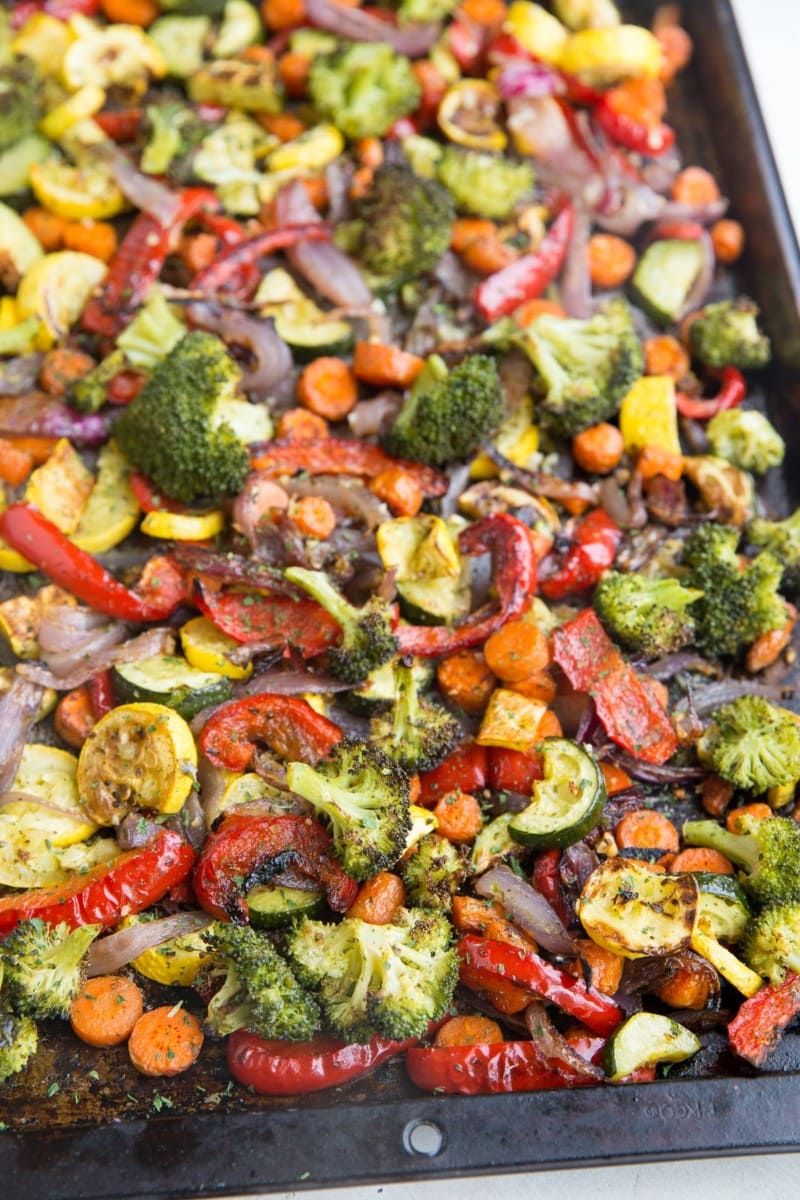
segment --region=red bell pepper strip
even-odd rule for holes
[[[418,1044],[418,1039],[394,1041],[375,1035],[366,1043],[349,1044],[335,1037],[320,1036],[307,1043],[289,1043],[285,1041],[265,1039],[243,1028],[234,1032],[227,1040],[227,1064],[232,1077],[258,1094],[272,1096],[289,1096],[302,1095],[342,1085],[367,1073],[383,1062]]]
[[[107,387],[106,398],[108,403],[120,407],[127,406],[141,391],[148,377],[142,372],[134,370],[125,370],[117,373],[110,381]]]
[[[301,471],[313,474],[329,474],[371,478],[389,468],[400,467],[413,477],[428,497],[442,496],[447,490],[448,482],[441,473],[421,464],[391,457],[375,445],[351,439],[332,437],[321,437],[309,439],[276,439],[254,449],[252,460],[253,468],[269,477]]]
[[[328,754],[344,737],[341,728],[318,712],[302,697],[263,693],[225,704],[210,716],[201,734],[200,747],[213,766],[237,772],[246,771],[257,749],[257,739],[264,741],[270,748],[288,761],[300,761],[313,765]]]
[[[163,495],[147,477],[136,471],[132,471],[130,477],[130,486],[139,505],[143,512],[164,511],[178,514],[187,512],[187,505]]]
[[[114,708],[117,702],[115,694],[112,674],[110,670],[103,670],[94,675],[87,681],[92,711],[96,720],[99,720]]]
[[[566,926],[570,925],[570,917],[565,904],[559,873],[559,869],[562,853],[560,849],[551,849],[538,854],[534,862],[532,881],[533,885],[548,902]]]
[[[206,587],[200,580],[195,580],[194,599],[199,609],[219,629],[242,644],[263,644],[264,649],[284,650],[295,649],[306,659],[322,653],[341,639],[341,627],[317,602],[309,598],[297,599],[283,595],[270,595],[261,593],[217,592]]]
[[[676,408],[682,416],[698,420],[709,420],[719,413],[736,407],[744,400],[747,390],[746,380],[738,369],[730,366],[722,369],[720,390],[715,398],[707,399],[690,397],[680,392],[676,392]]]
[[[769,1055],[776,1047],[786,1026],[800,1011],[800,975],[789,972],[783,982],[776,986],[767,984],[741,1005],[737,1014],[728,1026],[728,1036],[730,1045],[735,1054],[757,1067],[762,1066]]]
[[[460,791],[473,794],[487,785],[488,775],[488,749],[471,741],[455,750],[435,768],[420,774],[420,804],[432,807],[445,795],[455,791]]]
[[[548,286],[559,276],[564,263],[573,228],[574,216],[572,205],[565,204],[548,230],[538,250],[525,255],[483,280],[474,291],[474,304],[487,323],[513,312],[522,303],[540,297]]]
[[[87,552],[74,545],[58,528],[31,505],[21,503],[10,506],[0,514],[0,535],[55,583],[64,588],[95,610],[117,620],[137,622],[157,622],[169,617],[184,600],[183,578],[175,563],[162,556],[148,564],[140,580],[138,594],[121,584]]]
[[[584,1023],[593,1031],[603,1036],[610,1036],[625,1015],[613,1000],[587,985],[583,979],[570,975],[533,952],[526,952],[504,943],[467,935],[458,942],[457,949],[462,962],[489,975],[498,976],[547,1000]]]
[[[648,156],[659,156],[667,151],[675,143],[675,131],[661,120],[650,123],[635,118],[628,113],[614,107],[613,98],[605,95],[595,107],[593,113],[594,119],[609,139],[629,150]]]
[[[573,544],[567,552],[559,569],[540,582],[540,591],[548,600],[558,601],[568,596],[594,587],[599,581],[604,571],[612,566],[623,533],[602,508],[597,508],[586,515],[577,527]]]
[[[489,785],[492,790],[514,792],[530,796],[534,782],[543,778],[542,762],[540,756],[500,747],[490,747],[488,753]]]
[[[493,973],[475,968],[463,962],[460,969],[459,981],[462,986],[471,990],[490,1003],[502,1014],[513,1015],[524,1011],[537,997],[531,992],[521,988]]]
[[[499,603],[498,609],[487,615],[480,611],[471,615],[460,624],[452,627],[399,625],[396,631],[400,653],[427,657],[447,655],[482,643],[497,629],[526,610],[536,586],[537,564],[528,528],[516,518],[505,512],[482,518],[462,532],[458,541],[461,552],[468,555],[491,553],[493,562],[493,580]]]
[[[145,846],[122,854],[82,875],[76,873],[64,883],[0,897],[0,937],[10,932],[19,921],[36,918],[49,925],[65,923],[72,929],[89,924],[99,924],[105,927],[116,925],[123,917],[143,911],[161,899],[167,892],[189,876],[195,859],[194,851],[178,833],[164,828]]]
[[[96,15],[100,9],[100,0],[45,0],[44,11],[62,21],[68,21],[72,16],[79,15],[90,17]]]
[[[248,921],[247,892],[259,883],[265,883],[290,867],[325,887],[329,907],[342,913],[352,904],[358,891],[358,884],[347,876],[333,852],[331,838],[319,822],[311,818],[296,815],[264,816],[240,813],[225,817],[215,831],[207,838],[197,862],[193,878],[197,900],[203,909],[216,918],[243,923]]]
[[[331,241],[331,229],[329,225],[319,222],[287,226],[280,229],[263,230],[229,245],[218,256],[215,261],[195,275],[190,285],[192,290],[207,293],[226,291],[239,291],[250,277],[250,269],[258,259],[279,250],[293,246],[302,241]]]
[[[556,1068],[548,1064],[533,1041],[514,1041],[488,1044],[436,1047],[413,1047],[407,1052],[406,1065],[410,1079],[421,1090],[443,1094],[479,1095],[547,1090],[596,1084],[598,1080],[589,1073],[582,1075],[573,1068]]]
[[[577,691],[587,692],[594,698],[598,716],[610,738],[637,758],[656,764],[664,764],[678,748],[678,742],[668,716],[651,691],[643,687],[635,672],[612,643],[593,610],[588,608],[553,634],[553,658],[562,669],[572,687]]]
[[[123,144],[135,141],[139,134],[144,116],[143,110],[138,108],[104,111],[94,114],[93,119],[108,137],[118,144]]]

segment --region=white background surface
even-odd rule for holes
[[[783,1155],[549,1172],[331,1190],[318,1190],[284,1194],[304,1200],[534,1200],[702,1200],[795,1200],[800,1197],[800,1154]],[[800,87],[800,0],[732,0],[735,9],[796,227],[800,231],[800,131],[798,117],[798,94]],[[684,7],[701,6],[705,0],[684,0]],[[321,1157],[327,1151],[323,1144],[316,1148]]]

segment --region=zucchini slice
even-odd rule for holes
[[[126,702],[148,702],[164,705],[176,711],[186,720],[190,720],[205,707],[230,700],[233,695],[231,680],[221,675],[202,671],[191,666],[182,658],[162,655],[114,667],[114,684],[120,699]]]
[[[748,899],[740,884],[732,876],[709,872],[695,872],[694,876],[699,888],[699,901],[698,916],[705,919],[714,937],[723,942],[734,943],[739,941],[752,914],[752,909]]]
[[[276,331],[290,347],[297,362],[306,362],[320,355],[341,356],[351,349],[354,341],[352,329],[347,321],[329,318],[299,287],[289,273],[277,267],[263,278],[255,298],[262,314],[274,318]]]
[[[691,874],[671,876],[654,873],[643,863],[618,857],[605,860],[589,877],[576,906],[577,914],[587,933],[600,946],[628,958],[669,955],[690,947],[699,901],[698,883]]]
[[[702,1047],[699,1038],[683,1025],[663,1015],[640,1012],[632,1015],[620,1026],[607,1042],[602,1054],[602,1065],[611,1081],[618,1081],[630,1075],[639,1068],[664,1063],[675,1063],[684,1061],[696,1053]]]
[[[580,840],[598,823],[607,794],[602,772],[592,756],[579,744],[569,739],[555,737],[546,739],[540,744],[544,777],[533,784],[531,803],[520,813],[515,815],[509,826],[509,833],[513,839],[530,848],[540,850],[567,847]]]
[[[385,569],[395,571],[395,581],[402,611],[407,619],[420,624],[446,624],[464,616],[469,612],[471,604],[471,569],[469,557],[461,560],[453,534],[447,524],[439,517],[426,514],[414,517],[403,517],[384,522],[378,528],[376,535],[378,551]]]
[[[642,256],[632,278],[631,289],[634,301],[641,307],[659,324],[669,325],[679,318],[702,266],[704,251],[700,242],[680,239],[663,239],[651,243]]]
[[[282,927],[303,916],[313,918],[319,916],[325,907],[325,893],[278,885],[264,885],[253,888],[247,896],[248,911],[251,923],[254,927],[268,929]]]
[[[494,863],[512,853],[520,851],[520,845],[510,834],[509,827],[516,814],[505,813],[496,817],[485,825],[475,839],[471,857],[471,870],[473,875],[481,874],[490,868]]]

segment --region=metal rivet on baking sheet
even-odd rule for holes
[[[426,1157],[435,1157],[443,1150],[445,1143],[445,1135],[441,1128],[434,1122],[427,1120],[418,1120],[407,1123],[403,1131],[403,1144],[406,1152],[413,1156]]]

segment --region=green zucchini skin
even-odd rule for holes
[[[124,703],[146,702],[163,704],[173,709],[186,720],[190,720],[205,707],[231,700],[234,694],[231,680],[223,676],[201,671],[191,666],[182,658],[163,655],[133,663],[119,664],[112,669],[116,696]]]
[[[251,924],[256,928],[269,929],[280,928],[303,916],[314,918],[319,916],[325,911],[325,900],[324,893],[277,885],[268,885],[254,888],[247,896],[248,911]]]
[[[681,315],[702,266],[704,251],[700,242],[675,239],[663,239],[651,243],[640,259],[630,284],[630,292],[635,303],[646,311],[657,324],[667,326],[676,321]]]
[[[568,847],[583,838],[599,821],[607,794],[602,772],[592,756],[579,744],[567,738],[547,738],[541,744],[544,777],[534,783],[531,803],[509,823],[509,834],[514,840],[531,849],[542,850]]]
[[[665,1063],[681,1062],[695,1054],[701,1047],[700,1040],[690,1030],[668,1017],[658,1014],[639,1012],[628,1018],[608,1040],[602,1054],[601,1063],[609,1078],[615,1081],[625,1078],[641,1067]]]

